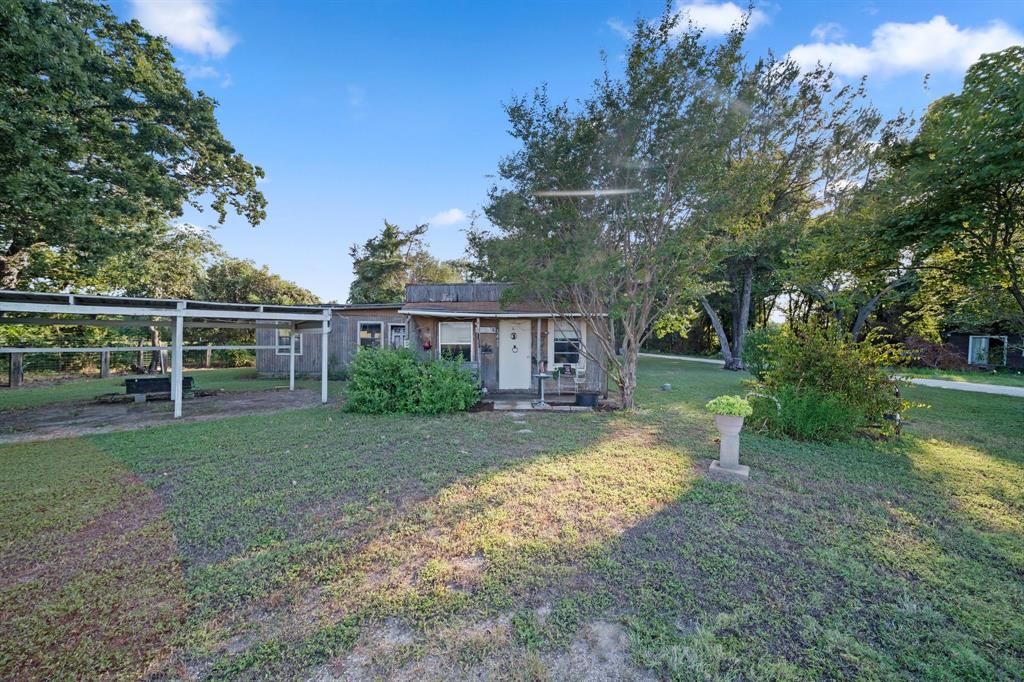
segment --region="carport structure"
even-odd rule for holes
[[[252,329],[263,327],[282,328],[309,333],[320,333],[322,357],[327,358],[332,309],[328,306],[299,306],[225,303],[170,299],[139,298],[103,295],[47,293],[0,290],[0,325],[37,325],[127,327],[170,326],[174,328],[170,346],[107,347],[91,348],[30,348],[16,347],[0,348],[0,353],[44,353],[142,351],[169,350],[171,354],[171,397],[174,402],[174,417],[182,415],[182,397],[183,351],[188,349],[215,350],[258,350],[277,346],[239,345],[208,345],[184,346],[184,328],[229,328]],[[326,403],[328,399],[328,363],[324,361],[321,365],[321,401]],[[295,375],[295,333],[291,335],[289,388],[294,391]]]

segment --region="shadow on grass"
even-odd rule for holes
[[[67,440],[50,443],[6,447],[0,460],[0,499],[4,500],[0,529],[0,600],[4,605],[0,619],[0,678],[21,680],[130,678],[142,676],[150,667],[163,667],[185,616],[185,594],[175,540],[157,496],[115,460],[82,440]]]

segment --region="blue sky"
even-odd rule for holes
[[[655,17],[664,5],[659,1],[593,2],[255,2],[247,0],[121,0],[113,6],[122,17],[137,17],[152,32],[167,36],[191,85],[218,99],[221,129],[246,157],[267,171],[268,219],[255,230],[236,217],[213,233],[232,255],[253,259],[329,300],[345,300],[352,276],[348,248],[379,231],[384,217],[403,226],[431,221],[427,237],[434,254],[445,259],[463,254],[466,216],[483,205],[499,159],[514,149],[501,104],[546,82],[557,99],[584,97],[602,67],[599,55],[603,49],[614,69],[626,44],[621,32],[639,17]],[[920,113],[933,98],[958,90],[965,68],[981,53],[1024,42],[1024,2],[803,2],[780,0],[757,7],[747,50],[755,56],[771,50],[809,63],[821,57],[848,79],[866,72],[870,97],[888,115],[902,108]],[[735,3],[705,2],[676,4],[711,35],[723,32],[741,11]],[[213,221],[209,213],[188,218],[201,225]],[[925,73],[932,74],[927,89],[922,85]]]

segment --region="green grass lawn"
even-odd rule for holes
[[[982,383],[988,384],[1024,387],[1024,372],[1016,371],[1001,371],[997,372],[977,371],[950,371],[916,368],[900,368],[899,373],[907,376],[963,382]]]
[[[0,409],[21,409],[62,402],[88,400],[105,393],[124,393],[124,374],[103,379],[95,378],[79,378],[42,383],[29,384],[13,389],[0,387]],[[183,374],[194,377],[194,387],[205,389],[222,389],[228,391],[245,391],[269,389],[287,384],[287,378],[258,378],[253,367],[219,369],[187,369]],[[319,379],[297,378],[296,387],[319,389]]]
[[[717,394],[742,392],[741,377],[706,364],[644,358],[637,413],[532,414],[477,413],[438,417],[371,417],[345,414],[333,405],[262,416],[163,426],[146,430],[0,448],[0,679],[53,679],[77,677],[238,679],[369,678],[577,679],[646,676],[669,679],[1019,679],[1024,655],[1024,399],[912,387],[908,398],[931,405],[912,414],[901,442],[857,441],[823,447],[743,434],[741,458],[754,472],[748,484],[710,481],[704,471],[715,450],[713,425],[701,405]]]

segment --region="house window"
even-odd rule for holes
[[[550,347],[552,355],[552,368],[567,365],[580,368],[585,361],[581,350],[581,340],[577,329],[571,323],[563,321],[552,321],[552,339]]]
[[[472,346],[473,322],[440,322],[439,327],[439,356],[444,357],[458,357],[467,362],[472,361]]]
[[[358,326],[358,342],[360,347],[382,347],[383,343],[383,323],[379,322],[360,322]]]
[[[408,346],[407,328],[405,324],[389,324],[389,343],[390,347],[395,349],[400,348],[404,348]]]
[[[302,355],[302,342],[303,338],[302,334],[293,334],[291,329],[286,329],[278,328],[276,331],[277,335],[276,340],[276,355],[289,355],[291,339],[295,338],[295,355]]]
[[[1000,366],[1007,364],[1007,356],[1008,338],[1004,336],[969,336],[968,363],[973,365]]]

